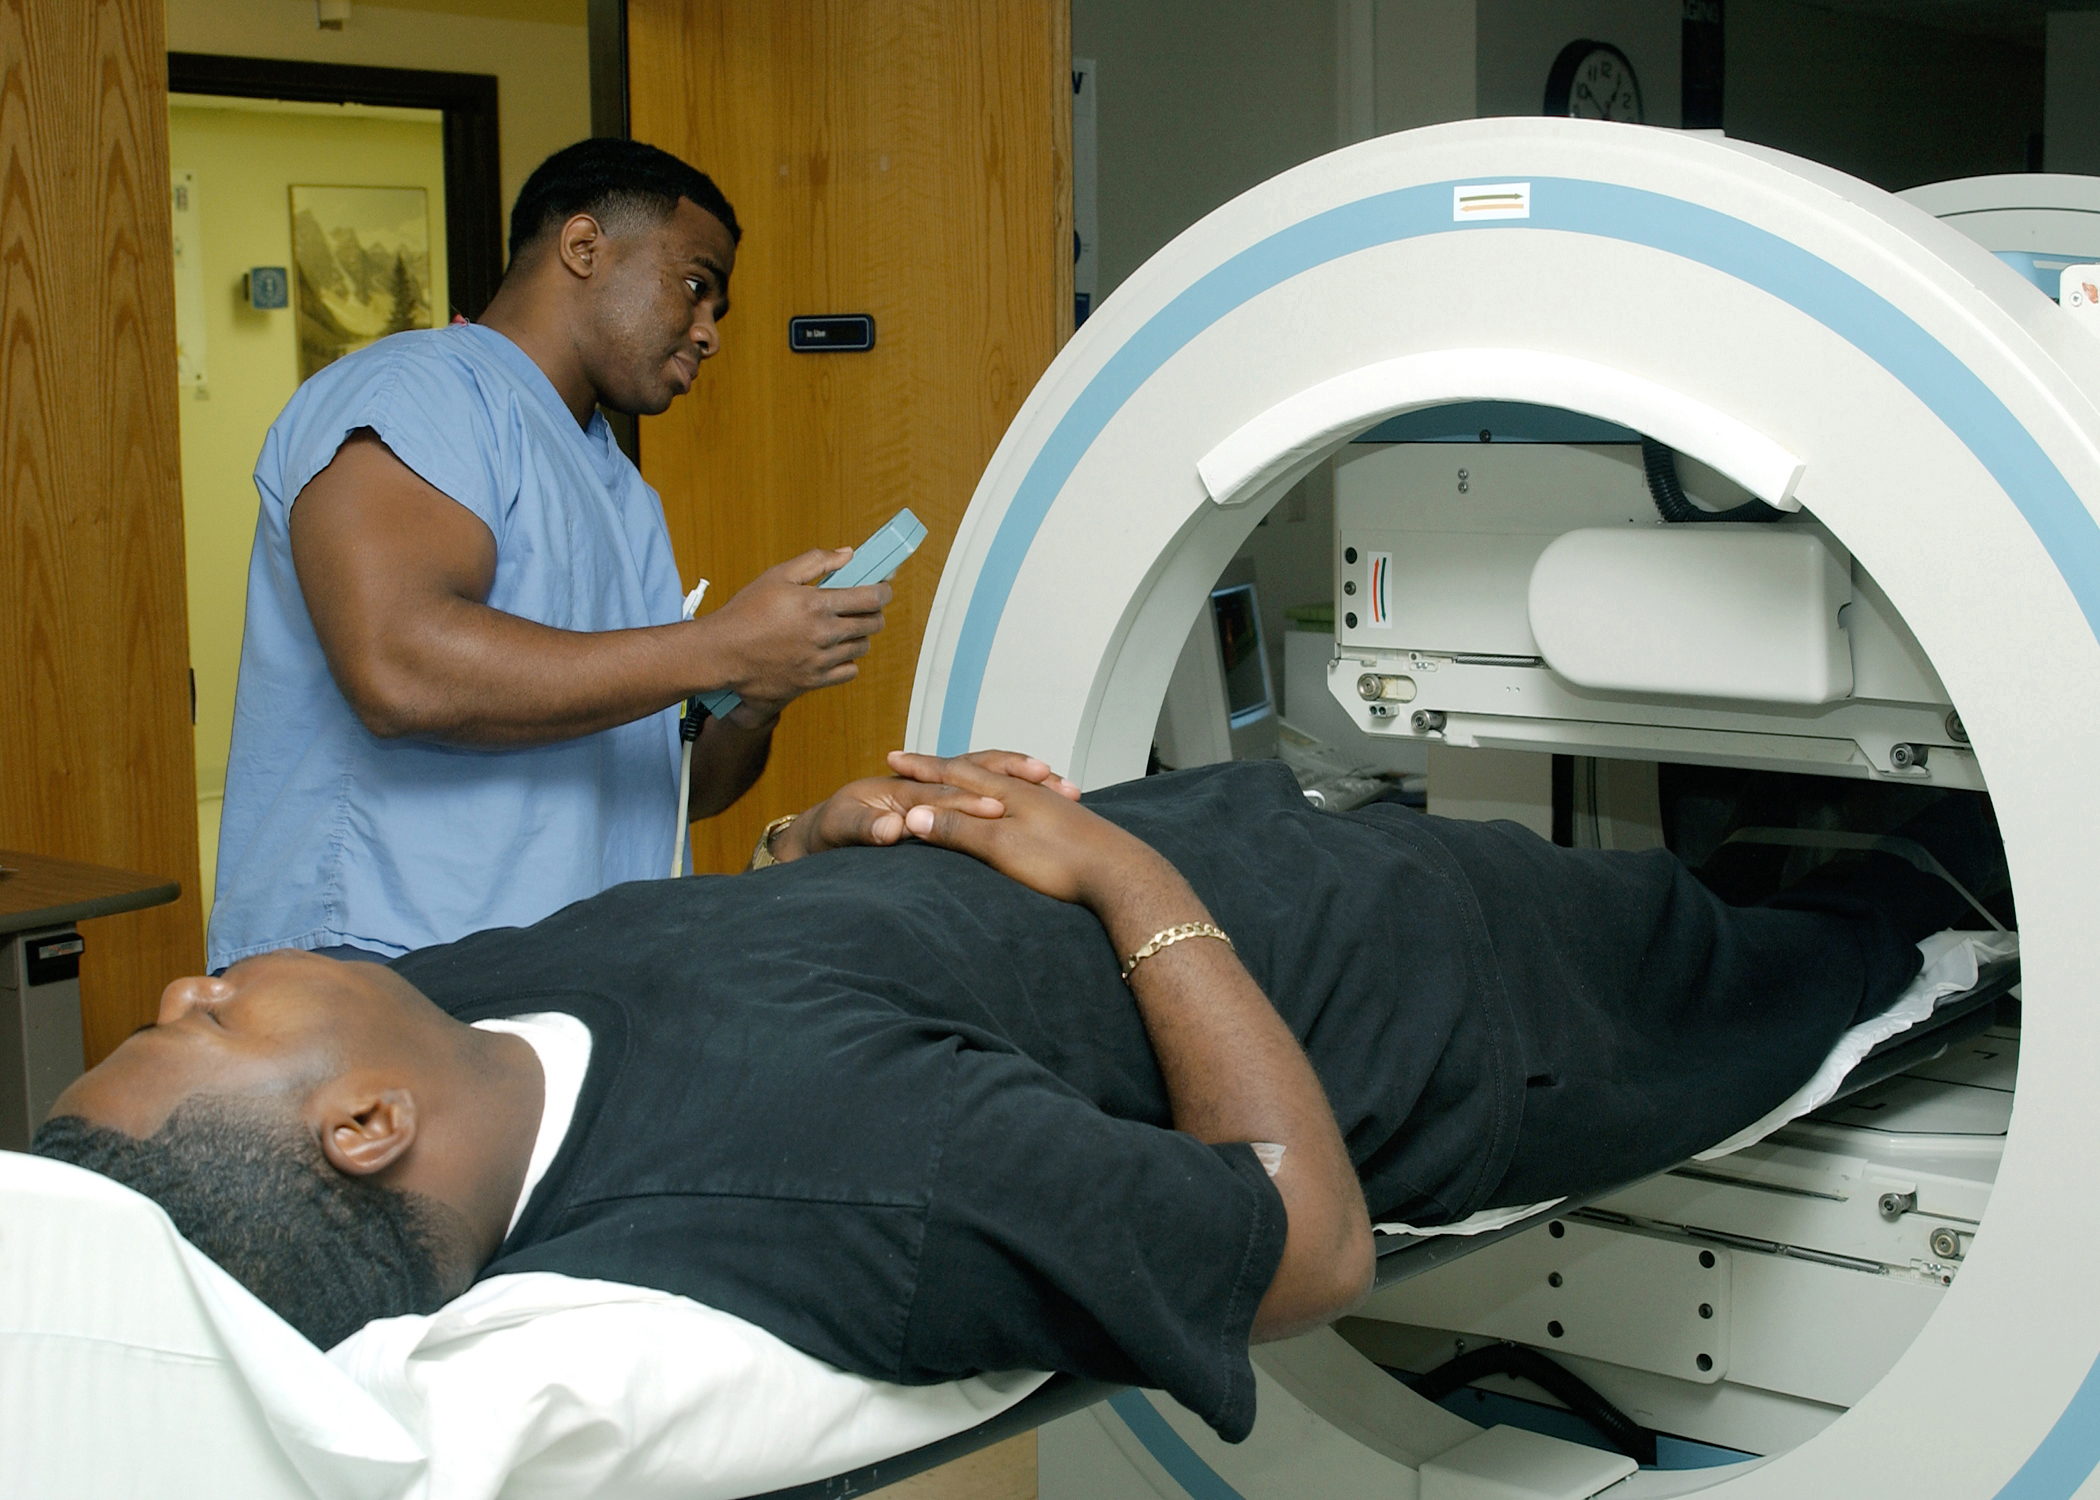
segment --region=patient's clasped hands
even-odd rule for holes
[[[804,813],[774,838],[770,849],[782,864],[807,855],[847,846],[890,846],[912,837],[953,844],[935,831],[949,826],[944,817],[989,822],[1007,819],[1023,790],[1053,793],[1066,805],[1077,801],[1080,791],[1041,760],[1015,752],[991,750],[951,759],[893,751],[888,758],[896,776],[864,778],[847,784]],[[918,827],[911,826],[915,810]]]
[[[1179,887],[1169,865],[1143,842],[1078,804],[1079,789],[1039,759],[1010,751],[986,750],[959,757],[939,757],[894,750],[887,758],[896,776],[853,781],[804,814],[774,839],[771,849],[778,862],[849,845],[889,846],[910,838],[971,855],[1007,876],[1053,898],[1095,908],[1111,887],[1124,891],[1140,871]]]

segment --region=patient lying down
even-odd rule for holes
[[[743,875],[625,885],[526,928],[490,931],[378,967],[283,951],[168,986],[158,1020],[63,1094],[35,1149],[106,1173],[160,1200],[183,1233],[324,1348],[374,1317],[430,1310],[482,1277],[534,1269],[660,1288],[736,1314],[849,1371],[911,1384],[1000,1369],[1062,1370],[1166,1389],[1232,1440],[1254,1421],[1249,1341],[1290,1335],[1347,1312],[1371,1284],[1373,1216],[1422,1224],[1609,1186],[1669,1166],[1756,1119],[1803,1082],[1843,1029],[1886,1006],[1914,974],[1930,911],[1910,931],[1840,891],[1747,909],[1722,905],[1667,854],[1561,850],[1512,825],[1450,822],[1383,805],[1340,816],[1308,809],[1282,766],[1249,762],[1128,783],[1085,798],[1025,757],[988,753],[957,760],[893,756],[898,778],[850,784],[779,835],[780,866]]]

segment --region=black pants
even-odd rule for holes
[[[1919,969],[1915,938],[1949,923],[1948,897],[1911,882],[1909,867],[1887,860],[1754,908],[1725,905],[1666,850],[1633,853],[1560,849],[1515,824],[1431,821],[1435,835],[1465,870],[1479,902],[1507,994],[1527,1084],[1514,1157],[1485,1207],[1509,1206],[1609,1189],[1668,1168],[1752,1123],[1806,1081],[1846,1028],[1887,1008]]]

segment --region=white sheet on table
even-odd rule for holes
[[[1049,1377],[1036,1371],[989,1375],[939,1385],[908,1387],[844,1374],[745,1321],[684,1298],[628,1285],[530,1273],[492,1278],[432,1315],[375,1321],[328,1355],[418,1440],[430,1456],[427,1479],[408,1494],[422,1500],[608,1495],[723,1500],[822,1479],[963,1431],[1014,1404]]]
[[[1374,1230],[1379,1233],[1408,1235],[1420,1237],[1455,1236],[1472,1236],[1501,1229],[1537,1213],[1543,1212],[1566,1200],[1560,1197],[1537,1203],[1514,1207],[1483,1210],[1465,1219],[1442,1225],[1421,1227],[1395,1222],[1373,1224]]]
[[[2017,933],[1944,931],[1918,943],[1924,962],[1918,975],[1885,1012],[1845,1032],[1810,1080],[1767,1115],[1694,1158],[1703,1162],[1727,1155],[1765,1138],[1784,1125],[1823,1106],[1834,1097],[1846,1077],[1874,1047],[1930,1018],[1940,1000],[1976,987],[1984,962],[2013,957],[2018,951]]]
[[[1844,1080],[1875,1046],[1929,1018],[1940,1000],[1975,987],[1983,963],[2017,955],[2017,933],[1948,930],[1932,935],[1918,944],[1922,960],[1920,972],[1885,1012],[1845,1032],[1808,1082],[1758,1121],[1694,1157],[1704,1162],[1737,1152],[1831,1101]],[[1392,1222],[1373,1225],[1378,1232],[1428,1237],[1449,1235],[1468,1236],[1497,1230],[1566,1201],[1558,1198],[1526,1206],[1487,1210],[1451,1224],[1421,1227]]]

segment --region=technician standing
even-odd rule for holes
[[[706,721],[693,752],[693,817],[727,808],[762,771],[777,714],[798,694],[852,679],[890,593],[886,586],[821,591],[812,586],[849,554],[814,550],[768,571],[714,612],[688,622],[660,501],[616,445],[598,408],[662,413],[717,350],[739,231],[732,208],[705,174],[646,144],[598,138],[562,150],[532,173],[512,210],[509,271],[480,323],[398,334],[339,360],[303,384],[268,433],[254,478],[261,493],[208,945],[212,969],[285,945],[381,959],[491,926],[526,924],[619,882],[661,875],[673,847],[679,750],[677,705],[695,691],[733,687],[744,701],[727,719]]]

